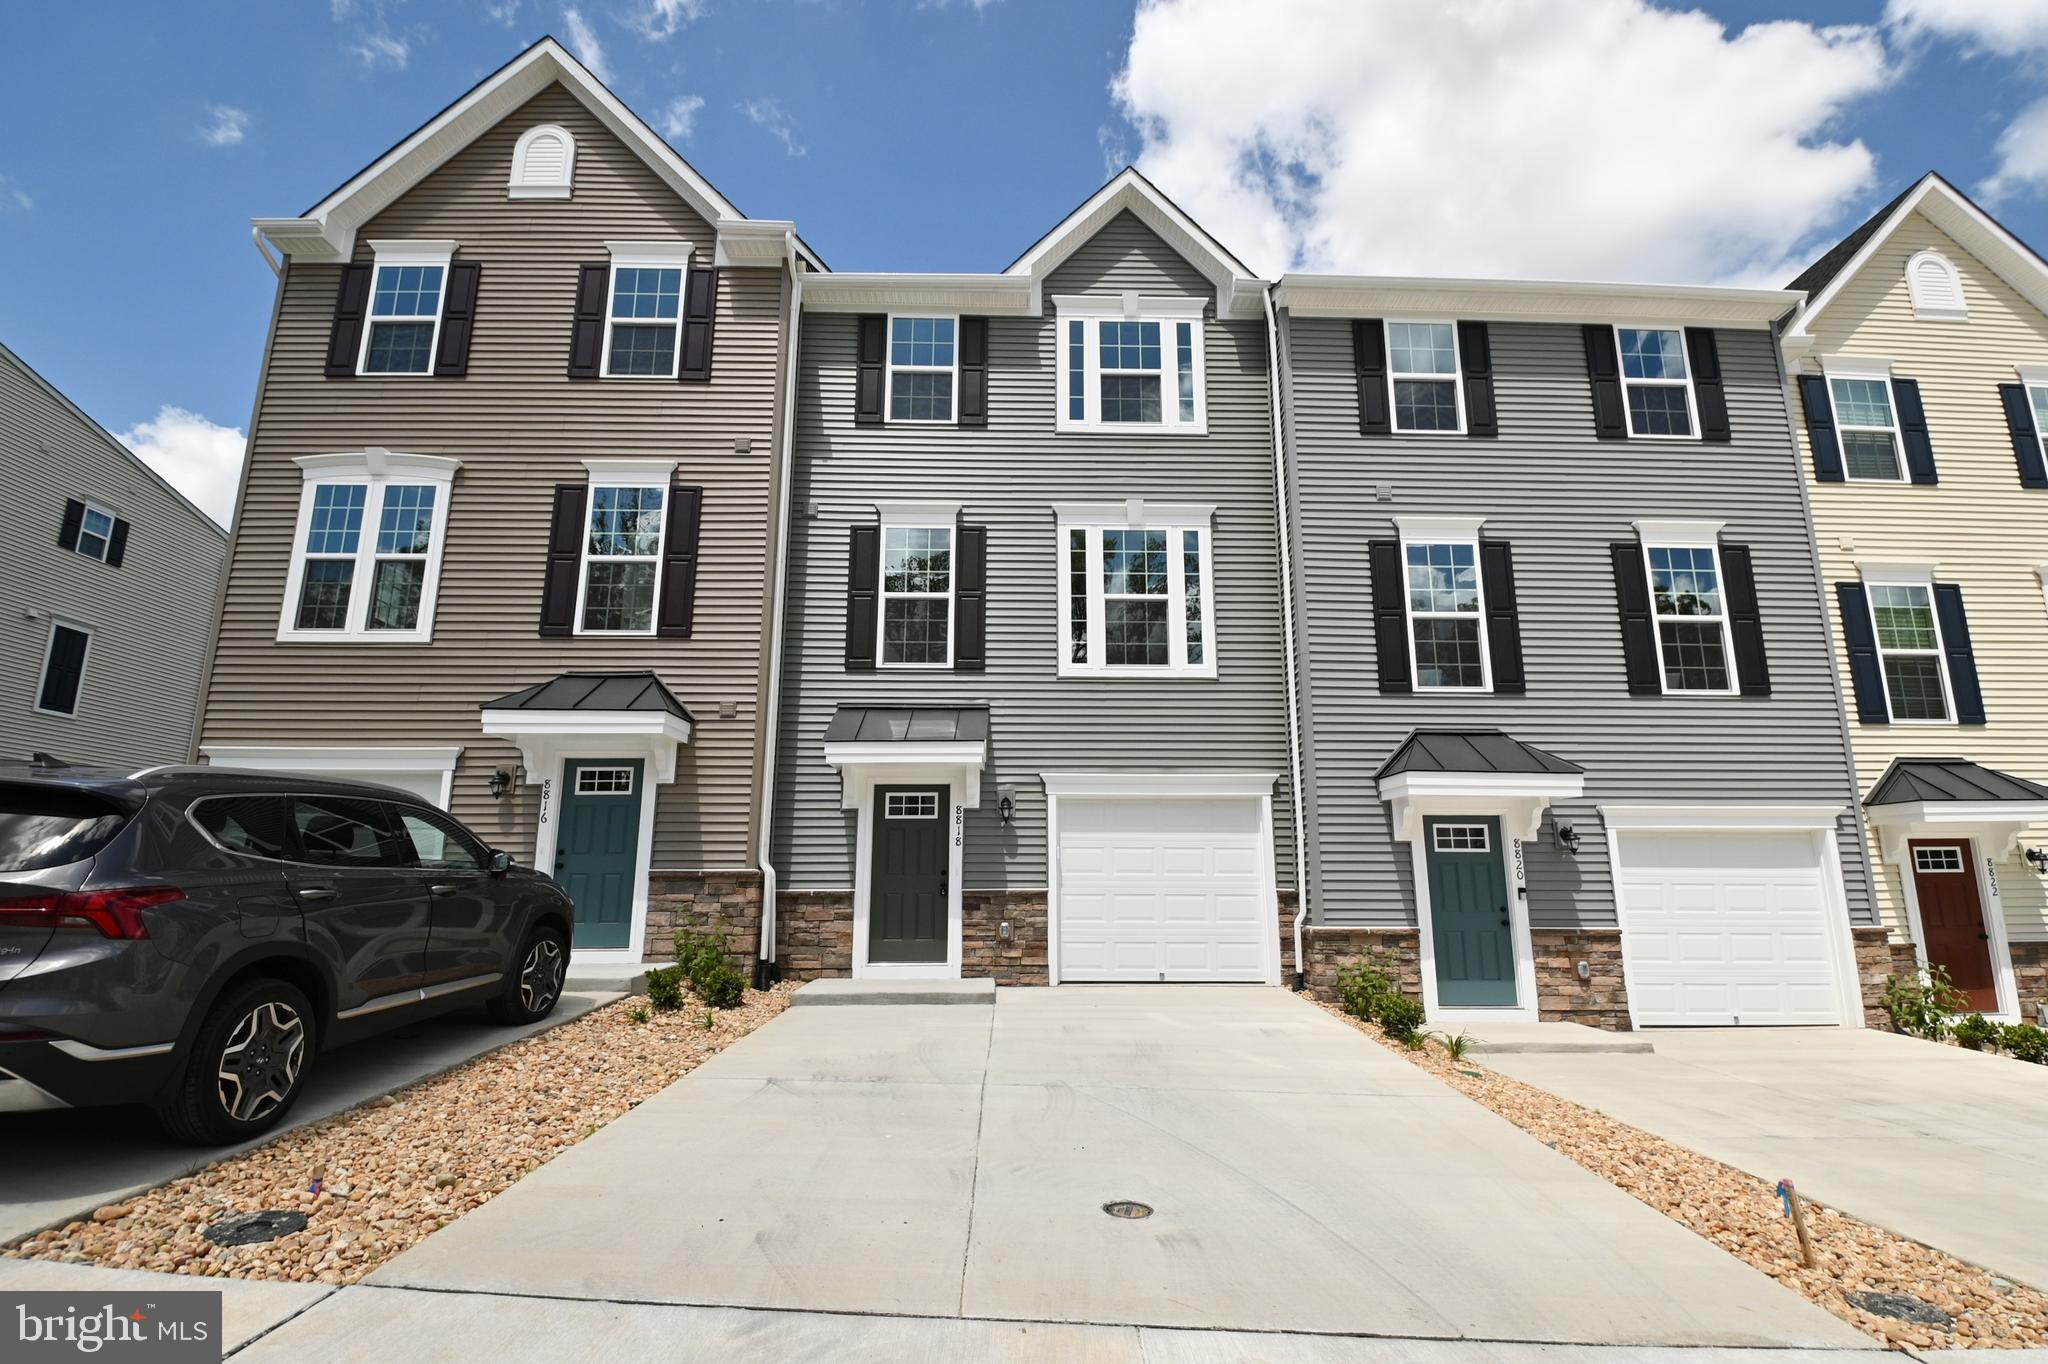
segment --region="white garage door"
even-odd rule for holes
[[[1636,1021],[1642,1025],[1837,1024],[1842,1018],[1823,869],[1812,836],[1804,834],[1688,834],[1624,832],[1619,837],[1625,928],[1623,942]]]
[[[1063,981],[1261,981],[1266,979],[1267,939],[1277,933],[1268,893],[1271,875],[1262,834],[1260,801],[1240,797],[1189,799],[1062,797],[1059,803],[1059,963]]]

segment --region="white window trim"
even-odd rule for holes
[[[103,564],[107,562],[107,557],[111,553],[113,528],[119,518],[112,510],[97,502],[88,500],[83,503],[84,510],[81,515],[78,541],[74,546],[74,552],[81,556]],[[108,520],[108,529],[104,536],[97,532],[88,530],[84,519],[96,512]],[[98,555],[88,554],[82,546],[84,538],[89,533],[102,540],[102,552]]]
[[[1393,433],[1423,436],[1461,436],[1467,434],[1468,422],[1463,390],[1462,357],[1456,321],[1437,318],[1395,317],[1383,320],[1383,344],[1386,356],[1388,416]],[[1445,326],[1449,328],[1452,342],[1453,369],[1449,374],[1396,371],[1393,361],[1394,349],[1391,336],[1392,325]],[[1453,388],[1457,421],[1454,429],[1408,428],[1400,426],[1396,384],[1400,380],[1431,382],[1449,382]]]
[[[954,667],[957,618],[958,507],[951,504],[883,504],[878,509],[880,563],[877,583],[875,657],[877,669],[896,671],[946,671]],[[889,529],[944,528],[950,535],[947,605],[947,647],[945,661],[937,663],[888,662],[886,658],[886,606],[891,597],[907,599],[933,599],[940,593],[892,593],[887,590],[887,536]]]
[[[960,389],[959,380],[960,322],[958,313],[931,312],[889,313],[885,321],[885,382],[883,398],[885,423],[910,426],[953,426],[958,424]],[[897,365],[894,361],[894,324],[898,319],[909,321],[920,320],[949,321],[953,324],[952,361],[951,366]],[[909,374],[949,374],[952,380],[949,417],[944,418],[898,418],[893,415],[893,379],[898,372]]]
[[[35,713],[66,719],[75,719],[80,712],[96,634],[93,628],[73,619],[52,616],[46,638],[45,656],[37,673],[31,708]],[[59,628],[80,633],[86,636],[86,645],[80,661],[78,685],[74,693],[72,711],[63,711],[46,708],[41,703],[54,653],[54,646]]]
[[[1740,680],[1734,647],[1724,562],[1718,542],[1723,522],[1641,521],[1634,524],[1638,533],[1640,557],[1649,601],[1653,649],[1658,666],[1661,694],[1682,697],[1740,696]],[[1658,614],[1651,550],[1659,548],[1696,550],[1705,549],[1711,554],[1721,609],[1715,617],[1691,616],[1662,617]],[[1718,626],[1729,686],[1721,689],[1673,688],[1669,681],[1663,654],[1661,626],[1666,620],[1697,625],[1710,620]]]
[[[2048,459],[2048,421],[2043,421],[2042,410],[2035,402],[2036,391],[2048,392],[2048,365],[2021,364],[2015,367],[2023,388],[2023,394],[2035,423],[2037,443],[2041,446],[2044,459]]]
[[[1844,481],[1877,484],[1910,484],[1895,387],[1892,382],[1892,362],[1886,358],[1846,355],[1821,356],[1821,367],[1828,390],[1829,403],[1842,452]],[[1883,382],[1891,423],[1888,427],[1847,424],[1842,417],[1842,407],[1833,387],[1836,380],[1865,380]],[[1850,468],[1847,444],[1839,438],[1854,432],[1884,432],[1891,437],[1897,471],[1894,478],[1877,478],[1856,475]]]
[[[1211,678],[1218,676],[1217,596],[1213,565],[1213,504],[1155,504],[1133,499],[1121,504],[1057,504],[1054,555],[1056,569],[1058,675],[1130,678],[1186,677]],[[1096,532],[1113,529],[1161,530],[1168,534],[1168,635],[1170,662],[1163,666],[1111,665],[1101,662],[1106,650],[1101,537]],[[1073,663],[1070,654],[1071,607],[1067,543],[1071,530],[1085,530],[1088,579],[1088,664]],[[1185,575],[1182,564],[1181,532],[1199,532],[1203,606],[1203,664],[1186,663]]]
[[[452,481],[462,461],[449,457],[407,454],[371,447],[359,452],[296,457],[303,480],[277,637],[278,642],[419,644],[430,643],[452,496]],[[376,544],[385,488],[393,484],[434,486],[437,491],[417,625],[411,630],[369,630],[367,617],[377,557]],[[347,624],[339,630],[299,629],[296,622],[308,555],[306,547],[316,488],[332,484],[359,484],[369,488],[355,555]]]
[[[1620,383],[1625,432],[1630,440],[1680,442],[1697,442],[1701,440],[1699,409],[1694,384],[1694,367],[1683,325],[1671,323],[1613,323],[1612,331],[1616,350],[1617,374]],[[1620,333],[1625,330],[1669,332],[1678,335],[1686,373],[1683,383],[1666,379],[1638,379],[1627,376]],[[1631,387],[1683,388],[1686,396],[1690,435],[1677,435],[1639,432],[1635,430],[1627,396]]]
[[[373,255],[369,296],[366,300],[357,371],[358,376],[382,379],[433,378],[453,256],[459,244],[453,240],[383,241],[369,242]],[[439,266],[442,272],[436,302],[426,368],[418,371],[367,371],[367,361],[376,327],[380,323],[416,323],[425,319],[424,314],[378,318],[374,312],[377,284],[383,268],[411,266]]]
[[[688,275],[693,246],[688,242],[606,241],[610,262],[605,302],[605,322],[600,360],[600,374],[603,378],[674,381],[678,376],[682,350],[683,310],[687,302]],[[610,369],[614,323],[613,309],[617,293],[617,276],[621,269],[675,269],[681,271],[677,317],[672,321],[675,334],[671,367],[667,374],[614,374]],[[659,319],[629,319],[622,319],[629,325],[650,327],[659,324]]]
[[[1401,588],[1411,685],[1417,693],[1440,693],[1462,695],[1484,695],[1493,693],[1489,636],[1479,534],[1484,518],[1474,517],[1395,517],[1401,563]],[[1469,545],[1472,549],[1478,599],[1479,648],[1482,667],[1482,686],[1472,687],[1422,684],[1420,676],[1414,626],[1417,618],[1411,602],[1406,553],[1409,545]],[[1424,619],[1464,619],[1465,613],[1425,613]]]
[[[655,636],[659,616],[666,546],[666,529],[671,510],[672,480],[677,461],[625,459],[608,460],[587,459],[583,462],[589,477],[579,544],[579,563],[573,632],[574,636],[643,638]],[[649,624],[645,630],[591,630],[584,627],[588,571],[593,556],[590,552],[590,519],[595,510],[595,492],[601,488],[651,488],[659,488],[664,492],[656,549],[652,557],[655,568]],[[596,556],[607,561],[642,562],[648,556]]]
[[[1206,299],[1155,297],[1126,293],[1118,295],[1054,295],[1056,319],[1056,431],[1149,435],[1207,435],[1205,320]],[[1161,326],[1161,421],[1157,423],[1102,422],[1099,321],[1155,322]],[[1070,322],[1082,320],[1086,417],[1076,420],[1069,415],[1067,390],[1071,352]],[[1177,323],[1190,323],[1194,392],[1194,418],[1186,422],[1179,417]]]
[[[1859,569],[1866,591],[1866,606],[1875,645],[1888,720],[1891,724],[1930,727],[1959,726],[1949,671],[1946,645],[1934,592],[1934,568],[1930,565],[1896,564],[1862,564]],[[1916,719],[1899,717],[1892,713],[1889,683],[1884,667],[1886,655],[1923,656],[1926,650],[1887,650],[1883,644],[1875,615],[1876,604],[1869,589],[1879,586],[1906,586],[1923,588],[1926,594],[1936,642],[1932,652],[1936,658],[1945,714],[1943,719]]]
[[[1905,274],[1915,319],[1938,321],[1966,321],[1968,317],[1967,300],[1963,291],[1959,270],[1945,254],[1930,248],[1915,253],[1907,262]],[[1939,263],[1954,288],[1957,302],[1954,307],[1935,305],[1922,301],[1918,276],[1920,265],[1929,260]]]
[[[569,199],[572,195],[577,145],[574,137],[566,128],[553,124],[541,124],[529,129],[521,135],[515,144],[508,181],[508,199]],[[563,177],[559,182],[538,182],[525,179],[527,153],[532,142],[546,133],[560,137],[565,145]]]

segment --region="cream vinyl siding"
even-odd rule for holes
[[[227,550],[225,533],[199,510],[178,496],[11,352],[0,351],[0,564],[0,757],[20,762],[40,750],[65,760],[143,766],[189,759],[212,628],[212,608]],[[92,630],[76,716],[64,717],[35,711],[52,616]],[[112,567],[61,547],[58,542],[67,498],[89,501],[131,523],[124,565]]]
[[[2048,364],[2048,318],[1933,224],[1916,212],[1850,280],[1811,328],[1819,339],[1811,355],[1839,353],[1891,359],[1894,374],[1920,381],[1940,485],[1817,483],[1802,423],[1799,434],[1802,464],[1811,494],[1860,788],[1866,795],[1895,756],[1960,756],[2037,781],[2048,781],[2048,610],[2038,569],[2048,562],[2048,491],[2022,489],[1997,386],[2018,381],[2015,364]],[[1986,726],[1859,724],[1831,585],[1858,578],[1857,561],[1937,561],[1939,580],[1960,584],[1985,702]],[[1914,316],[1905,270],[1909,257],[1932,248],[1958,268],[1968,321],[1922,321]],[[1998,888],[2011,940],[2048,940],[2048,907],[2041,878],[2016,857],[1998,866]],[[1898,868],[1885,863],[1878,894],[1885,923],[1903,938],[1906,915]],[[2023,835],[2022,846],[2048,845],[2048,826]],[[1884,863],[1874,835],[1871,855]]]
[[[696,718],[694,738],[680,750],[675,783],[659,786],[652,865],[660,870],[752,866],[751,819],[766,574],[785,285],[779,270],[722,270],[718,292],[712,379],[707,383],[566,378],[578,265],[607,261],[605,240],[686,240],[707,264],[714,242],[708,226],[559,85],[551,87],[432,173],[358,233],[357,261],[370,261],[370,239],[455,239],[457,259],[482,265],[468,377],[323,378],[339,267],[298,265],[288,272],[257,424],[203,739],[213,744],[462,745],[452,811],[523,860],[532,853],[539,789],[522,783],[498,803],[485,790],[492,769],[517,766],[516,748],[480,735],[479,703],[568,670],[655,670]],[[278,644],[277,631],[302,480],[292,457],[369,447],[458,458],[431,644]],[[693,638],[541,638],[536,634],[554,485],[587,481],[583,458],[677,459],[676,481],[705,487]],[[508,200],[505,185],[515,139],[538,122],[567,127],[578,141],[573,198]]]

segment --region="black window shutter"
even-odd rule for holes
[[[600,376],[606,310],[608,303],[610,269],[606,263],[580,265],[575,299],[567,374],[573,378],[595,378]]]
[[[1658,643],[1652,617],[1647,575],[1640,544],[1635,541],[1613,542],[1610,548],[1616,587],[1628,690],[1631,695],[1657,696],[1663,691],[1657,656]]]
[[[1384,327],[1382,319],[1359,319],[1352,322],[1354,354],[1360,412],[1360,432],[1364,435],[1391,435],[1391,416],[1387,383]]]
[[[1732,437],[1716,334],[1712,328],[1686,328],[1684,334],[1699,412],[1698,417],[1702,440],[1709,442],[1728,443]]]
[[[1405,606],[1405,575],[1399,541],[1393,540],[1373,540],[1368,545],[1379,689],[1382,694],[1405,694],[1413,691]]]
[[[1625,440],[1628,436],[1616,340],[1612,328],[1603,324],[1583,324],[1582,332],[1592,396],[1597,438],[1604,440]]]
[[[878,626],[878,600],[880,569],[880,527],[865,524],[851,529],[845,648],[845,667],[850,671],[875,669]]]
[[[1527,691],[1510,545],[1504,540],[1482,540],[1479,546],[1482,585],[1486,606],[1486,625],[1489,659],[1493,689],[1495,693],[1519,695]]]
[[[1930,434],[1917,380],[1894,377],[1892,381],[1908,471],[1912,483],[1932,485],[1939,482]]]
[[[62,549],[75,551],[82,526],[82,520],[85,509],[83,502],[75,499],[67,499],[60,528],[58,543]]]
[[[538,635],[545,637],[569,636],[574,633],[575,612],[587,497],[587,484],[580,483],[555,486]]]
[[[473,262],[455,262],[449,268],[434,373],[436,377],[463,377],[467,370],[481,266]]]
[[[1471,437],[1498,438],[1498,427],[1488,323],[1467,321],[1457,323],[1458,343],[1463,374],[1467,432]]]
[[[113,522],[109,537],[108,546],[105,562],[109,567],[120,567],[124,561],[130,526],[128,521],[116,518]]]
[[[692,633],[695,589],[697,580],[703,488],[697,486],[671,485],[663,552],[662,579],[656,621],[656,636],[688,639]]]
[[[1746,545],[1724,543],[1720,547],[1721,569],[1740,691],[1742,695],[1766,696],[1772,694],[1751,551]]]
[[[883,423],[884,395],[884,374],[886,317],[878,314],[866,314],[857,316],[858,355],[857,361],[856,425],[879,425]]]
[[[1999,390],[2017,462],[2022,486],[2029,488],[2048,488],[2048,459],[2044,459],[2042,443],[2026,386],[2022,384],[2001,384]]]
[[[1884,679],[1865,587],[1859,582],[1836,583],[1836,592],[1859,721],[1864,724],[1879,725],[1888,724],[1890,719]]]
[[[985,428],[988,424],[988,319],[984,317],[962,317],[959,321],[959,373],[960,391],[957,404],[957,422],[962,427]]]
[[[1947,658],[1950,685],[1958,723],[1966,725],[1982,725],[1987,723],[1985,707],[1967,624],[1961,589],[1955,584],[1935,583],[1933,589],[1934,603]]]
[[[1798,381],[1816,479],[1823,482],[1844,482],[1845,478],[1841,449],[1832,411],[1831,398],[1825,377],[1821,375],[1800,375]]]
[[[678,367],[678,378],[683,381],[705,381],[711,378],[718,272],[715,268],[705,269],[693,268],[687,271],[681,319],[681,354]]]
[[[351,378],[356,372],[371,289],[372,266],[365,264],[349,264],[341,268],[324,375],[329,378]]]
[[[954,666],[959,671],[984,671],[986,666],[986,562],[987,528],[982,526],[962,525],[957,530],[958,542],[954,560],[955,615]]]

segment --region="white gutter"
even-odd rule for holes
[[[797,402],[800,329],[804,275],[797,254],[792,230],[788,262],[791,278],[783,425],[778,476],[776,535],[771,601],[772,607],[763,751],[758,809],[757,864],[762,876],[762,902],[758,961],[772,965],[775,960],[777,908],[777,875],[771,859],[774,785],[776,766],[785,603],[788,574],[794,431],[798,423]]]
[[[1272,412],[1277,524],[1283,599],[1282,613],[1290,771],[1298,910],[1293,920],[1292,933],[1296,979],[1306,981],[1306,969],[1303,948],[1304,925],[1310,908],[1309,875],[1305,849],[1305,815],[1302,781],[1301,744],[1295,628],[1295,604],[1290,529],[1291,521],[1284,444],[1279,335],[1271,285],[1261,290],[1269,350],[1269,393]]]

